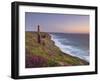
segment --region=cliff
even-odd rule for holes
[[[88,65],[89,63],[84,60],[81,59],[77,57],[72,56],[68,54],[63,53],[56,45],[55,47],[55,43],[51,40],[51,36],[47,33],[43,32],[40,32],[41,35],[45,35],[46,36],[44,42],[45,40],[45,44],[39,44],[37,41],[37,33],[35,32],[25,32],[25,42],[26,58],[26,68],[42,67],[47,67],[62,66],[69,66],[84,65]]]

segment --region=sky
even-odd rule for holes
[[[39,13],[29,12],[25,12],[25,30],[28,31],[37,31],[37,26],[40,25],[40,30],[43,32],[53,32],[68,33],[89,33],[89,15],[83,15],[67,14],[62,14],[46,13]]]

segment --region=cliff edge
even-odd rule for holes
[[[55,44],[51,39],[51,37],[48,33],[42,32],[39,33],[43,36],[45,36],[45,38],[41,44],[40,45],[37,41],[37,32],[30,32],[26,31],[25,34],[25,48],[26,52],[25,50],[26,56],[26,60],[25,60],[26,62],[25,67],[28,68],[43,67],[47,67],[62,66],[69,66],[84,65],[88,65],[89,63],[84,60],[81,59],[77,57],[72,56],[68,54],[63,53],[59,48],[60,47],[55,46]]]

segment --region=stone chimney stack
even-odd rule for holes
[[[38,43],[41,43],[41,39],[40,30],[40,25],[37,26],[37,31],[38,39],[37,37]]]
[[[38,25],[38,33],[40,33],[40,25]]]

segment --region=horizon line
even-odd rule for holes
[[[74,34],[90,34],[88,33],[82,33],[70,32],[45,32],[48,33],[63,33]],[[38,32],[36,31],[32,31],[28,30],[30,31],[24,31],[27,32]],[[44,32],[46,31],[42,31],[40,32]]]

